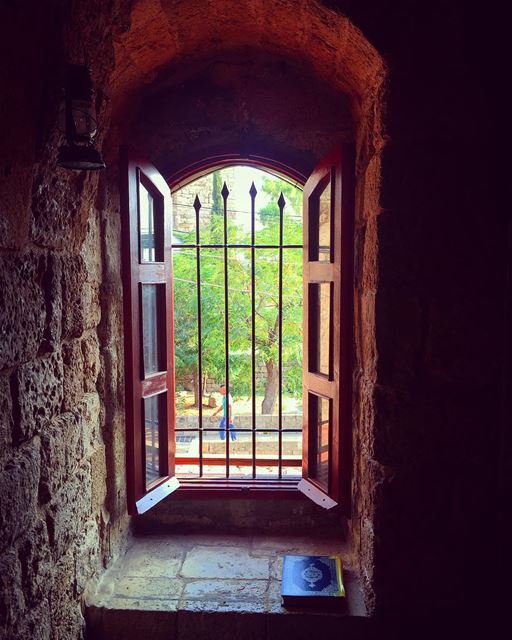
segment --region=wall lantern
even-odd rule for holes
[[[66,134],[67,144],[59,147],[57,163],[60,167],[77,170],[97,170],[106,168],[100,152],[95,147],[93,142],[97,127],[93,102],[93,93],[91,75],[87,66],[71,64],[67,66],[64,103],[61,111],[60,124],[61,130]]]

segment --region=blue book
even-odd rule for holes
[[[286,555],[283,562],[282,585],[281,593],[284,606],[293,607],[303,607],[336,606],[344,602],[345,592],[342,573],[342,562],[340,556],[298,556]]]

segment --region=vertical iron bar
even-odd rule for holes
[[[221,193],[223,200],[224,236],[224,301],[225,323],[225,378],[226,394],[225,398],[226,408],[225,424],[226,460],[226,478],[229,478],[230,472],[230,448],[229,444],[230,440],[230,407],[229,398],[230,394],[229,379],[229,311],[228,304],[229,300],[228,293],[228,251],[227,244],[228,240],[227,217],[227,200],[229,192],[225,181]]]
[[[257,191],[253,181],[249,192],[251,197],[251,364],[252,368],[251,387],[252,411],[252,463],[253,468],[252,472],[253,478],[256,478],[256,355],[255,338],[256,334],[255,329],[256,305],[255,298],[255,199]]]
[[[282,368],[282,330],[283,324],[282,320],[283,310],[283,223],[285,200],[282,191],[278,200],[279,212],[279,262],[278,307],[278,324],[279,328],[278,339],[278,427],[279,431],[278,460],[278,478],[282,478],[282,382],[283,373]]]
[[[148,200],[147,204],[148,210],[148,239],[150,243],[152,241],[153,246],[149,248],[148,253],[148,261],[154,261],[156,257],[156,238],[154,232],[154,221],[153,217],[154,215],[153,200],[151,194],[147,190],[148,196]]]
[[[200,240],[199,221],[201,204],[197,194],[194,201],[196,229],[196,251],[197,297],[198,339],[198,380],[199,412],[199,477],[203,477],[203,423],[202,400],[202,322],[201,290],[200,246]]]

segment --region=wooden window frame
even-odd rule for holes
[[[174,475],[174,438],[175,410],[174,406],[175,388],[173,367],[174,359],[174,342],[172,330],[168,331],[173,325],[173,300],[171,247],[171,199],[169,187],[161,176],[151,164],[127,149],[122,150],[121,214],[122,228],[124,330],[125,365],[127,489],[128,510],[131,515],[143,513],[176,489],[179,485]],[[160,349],[164,366],[162,370],[148,375],[144,372],[142,309],[142,289],[143,285],[157,285],[165,287],[165,319],[158,318]],[[163,420],[159,427],[159,478],[146,485],[145,467],[144,412],[144,399],[167,393]],[[161,219],[161,223],[155,223],[155,238],[163,247],[163,261],[143,263],[140,248],[139,182],[153,195],[155,206],[161,210],[154,212]]]
[[[325,508],[336,507],[345,514],[350,514],[350,491],[352,459],[351,451],[353,330],[354,265],[354,158],[352,145],[340,145],[325,157],[317,166],[306,182],[303,193],[304,213],[304,250],[303,283],[304,287],[303,410],[303,477],[298,488],[315,502]],[[312,444],[315,435],[310,424],[309,397],[310,393],[331,400],[330,422],[329,429],[330,436],[328,482],[327,491],[311,474],[315,465]],[[312,371],[312,362],[315,348],[311,341],[311,333],[319,335],[314,304],[310,298],[311,284],[331,283],[329,333],[332,346],[329,356],[329,375]],[[313,233],[318,222],[312,219],[311,211],[315,200],[325,188],[326,182],[331,185],[330,200],[330,262],[311,259]]]
[[[304,494],[325,508],[335,507],[343,514],[350,514],[352,379],[354,220],[354,154],[352,145],[340,145],[320,162],[304,185],[304,371],[303,480],[298,480],[182,479],[178,482],[174,475],[175,443],[174,431],[175,423],[174,338],[172,328],[166,342],[166,362],[165,381],[167,392],[167,421],[160,440],[167,453],[166,474],[148,487],[143,486],[143,462],[141,440],[141,399],[163,388],[155,375],[141,380],[142,328],[137,308],[138,290],[141,284],[166,284],[166,327],[173,327],[172,269],[171,252],[171,202],[168,184],[151,164],[124,148],[122,158],[121,208],[123,223],[123,267],[125,330],[127,456],[128,513],[142,513],[179,487],[172,498],[203,497],[256,498],[300,498]],[[164,233],[164,263],[140,263],[138,229],[138,175],[143,175],[160,194],[168,210]],[[309,372],[311,311],[307,289],[310,283],[332,281],[335,289],[331,294],[331,335],[334,344],[330,366],[331,376]],[[310,476],[311,456],[307,395],[310,391],[332,400],[332,422],[330,432],[332,454],[329,458],[329,479],[327,492]],[[309,261],[310,224],[309,198],[328,173],[331,181],[331,264]],[[237,164],[235,155],[229,153],[224,159],[215,156],[215,165]],[[198,163],[193,167],[200,176],[211,163],[206,159],[202,167]],[[270,161],[265,163],[265,168],[272,169]],[[276,173],[284,173],[280,164]],[[148,264],[147,274],[142,273]],[[331,272],[326,281],[326,271]],[[187,174],[187,182],[193,180]]]

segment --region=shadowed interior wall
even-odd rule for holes
[[[56,151],[63,138],[56,125],[60,105],[64,52],[76,48],[94,49],[103,63],[95,66],[95,80],[101,88],[113,59],[109,12],[86,15],[91,3],[84,3],[73,20],[62,2],[41,3],[3,3],[0,12],[2,60],[0,78],[2,86],[0,139],[0,638],[79,638],[84,630],[81,601],[87,585],[125,544],[128,523],[125,502],[121,295],[119,254],[115,249],[119,232],[117,193],[106,189],[106,175],[65,171],[56,167]],[[101,122],[106,116],[106,103],[100,90],[98,103]]]
[[[283,137],[281,114],[258,120],[261,104],[223,114],[233,131],[283,147],[307,166],[328,146],[328,138],[354,135],[357,147],[354,468],[352,531],[371,608],[378,613],[462,606],[472,598],[474,548],[485,548],[491,572],[498,564],[496,487],[500,482],[497,446],[504,345],[503,319],[506,219],[496,216],[493,202],[492,133],[485,54],[475,48],[477,21],[464,2],[416,4],[405,1],[328,1],[180,2],[176,0],[79,0],[70,4],[50,0],[45,3],[3,3],[1,8],[0,215],[0,613],[5,630],[25,638],[78,638],[82,632],[80,603],[87,584],[125,543],[127,525],[124,484],[123,370],[119,239],[118,146],[132,135],[124,126],[143,110],[147,117],[133,137],[152,158],[151,126],[166,118],[157,98],[183,84],[186,97],[201,91],[188,83],[196,76],[212,84],[219,97],[242,96],[248,86],[269,101],[268,86],[259,85],[259,71],[270,65],[274,80],[282,64],[289,65],[280,92],[294,73],[326,89],[330,104],[317,112],[323,117],[338,107],[343,118],[308,139],[306,130]],[[63,138],[57,127],[62,67],[66,59],[91,63],[100,125],[99,143],[110,165],[104,174],[75,174],[55,168],[56,151]],[[153,158],[163,170],[173,170],[172,150],[182,153],[190,141],[180,104],[172,105],[166,134]],[[192,139],[198,152],[224,140],[215,105],[195,105],[195,114],[211,114],[212,121]],[[255,51],[247,85],[236,84],[241,75],[228,56],[234,51]],[[348,112],[355,129],[346,127]],[[444,567],[442,580],[434,567]]]

